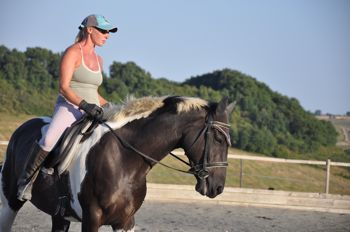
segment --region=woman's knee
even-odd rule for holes
[[[56,144],[59,139],[59,136],[58,138],[55,136],[45,136],[40,140],[39,144],[42,148],[44,150],[50,152],[48,151],[52,151],[52,150]]]

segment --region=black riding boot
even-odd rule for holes
[[[40,146],[40,145],[35,142],[35,143],[32,147],[30,152],[26,160],[26,162],[22,172],[17,182],[18,188],[17,199],[21,200],[22,201],[30,200],[32,195],[31,193],[33,184],[39,172],[41,166],[47,156],[49,152],[43,150]]]

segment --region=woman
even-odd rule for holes
[[[109,37],[109,32],[117,32],[117,27],[113,26],[106,18],[101,15],[90,15],[84,19],[79,28],[80,30],[77,36],[74,44],[67,48],[61,60],[59,82],[59,91],[60,93],[56,102],[54,113],[46,135],[43,136],[39,142],[34,144],[30,152],[23,170],[18,180],[18,191],[17,198],[22,201],[31,200],[31,193],[32,185],[38,173],[42,163],[53,148],[67,127],[77,120],[81,118],[84,112],[91,118],[98,120],[102,120],[103,112],[101,106],[106,105],[108,102],[98,94],[98,87],[102,82],[102,58],[95,53],[95,46],[103,46]]]

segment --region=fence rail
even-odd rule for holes
[[[230,154],[230,158],[235,159],[239,159],[240,161],[240,187],[242,187],[243,171],[243,165],[242,160],[262,161],[269,162],[287,163],[298,164],[320,165],[325,165],[326,167],[325,182],[325,193],[329,195],[330,177],[331,166],[335,166],[350,167],[350,163],[338,162],[334,162],[329,159],[325,161],[304,160],[294,160],[292,159],[274,158],[265,157],[253,156],[231,155]]]
[[[237,155],[229,154],[229,158],[236,159],[248,160],[259,161],[275,162],[282,163],[287,163],[302,164],[321,165],[327,165],[327,161],[304,160],[285,159],[283,158],[275,158],[265,157],[255,156]],[[350,163],[338,162],[329,161],[331,166],[337,166],[350,167]]]
[[[0,145],[4,145],[7,146],[9,142],[7,141],[0,141]]]
[[[331,167],[332,166],[350,167],[350,163],[340,162],[334,162],[329,159],[325,161],[307,160],[286,159],[282,158],[277,158],[267,157],[255,156],[239,155],[229,154],[228,157],[230,159],[235,159],[240,160],[240,170],[239,177],[240,187],[244,186],[243,185],[243,160],[259,161],[268,162],[286,163],[295,164],[302,164],[317,165],[321,165],[326,166],[325,181],[324,179],[325,185],[324,183],[325,188],[324,193],[329,194],[330,175]],[[183,155],[183,152],[176,151],[175,154],[182,155]]]
[[[334,162],[329,159],[325,161],[305,160],[288,159],[280,158],[265,157],[255,156],[240,155],[228,154],[228,158],[231,159],[235,159],[240,160],[240,172],[239,176],[240,180],[240,187],[242,187],[243,175],[243,160],[259,161],[268,162],[286,163],[297,164],[321,165],[322,165],[326,166],[325,181],[325,193],[328,194],[329,192],[330,174],[331,166],[333,166],[350,167],[350,163],[340,162]],[[8,141],[0,141],[0,145],[8,146]],[[180,155],[184,155],[183,152],[179,151],[174,151],[174,154]]]

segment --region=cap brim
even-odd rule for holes
[[[108,31],[114,33],[118,31],[118,28],[116,27],[111,29]]]
[[[105,30],[113,33],[117,32],[118,28],[117,27],[109,26],[96,26],[99,28],[103,30]]]

